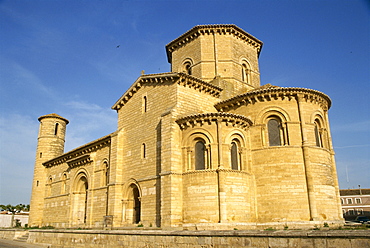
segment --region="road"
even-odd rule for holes
[[[10,240],[0,239],[0,248],[39,248],[43,247],[45,248],[45,246],[36,245],[32,244],[24,243],[26,242],[21,242]]]

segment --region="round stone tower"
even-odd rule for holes
[[[38,138],[34,171],[30,209],[30,213],[29,226],[42,226],[42,217],[46,187],[47,184],[53,183],[52,178],[48,178],[47,171],[43,164],[43,163],[64,153],[66,127],[69,122],[68,120],[54,113],[53,114],[45,115],[38,118],[40,124]]]

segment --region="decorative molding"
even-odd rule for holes
[[[188,127],[192,127],[206,123],[210,124],[211,122],[215,122],[219,121],[224,122],[228,125],[232,125],[237,126],[242,128],[246,128],[252,125],[252,121],[246,117],[242,115],[240,115],[229,113],[221,113],[217,112],[215,113],[210,113],[196,114],[183,117],[176,120],[176,122],[180,127],[182,130],[188,128]]]
[[[75,158],[68,160],[66,162],[70,168],[79,166],[84,165],[88,163],[94,162],[93,161],[89,154],[85,155]]]
[[[207,93],[215,97],[219,97],[222,90],[223,89],[219,87],[210,83],[208,83],[195,77],[182,73],[178,73],[180,77],[178,81],[177,82],[178,84],[184,86],[198,90],[198,91]]]
[[[284,87],[273,87],[258,89],[233,97],[215,104],[215,108],[220,111],[226,111],[229,109],[243,105],[253,104],[257,102],[262,102],[266,101],[279,100],[290,99],[288,100],[296,99],[300,94],[305,102],[313,102],[319,104],[325,111],[329,109],[331,105],[331,99],[325,94],[319,91],[314,90],[305,88],[287,87],[285,89]]]
[[[169,83],[173,84],[176,83],[183,86],[195,89],[200,91],[211,95],[215,97],[219,97],[222,90],[223,89],[219,87],[210,83],[208,83],[195,77],[188,75],[184,73],[176,73],[171,72],[171,73],[152,74],[144,75],[140,76],[134,83],[119,99],[111,108],[117,111],[125,105],[138,91],[143,85],[154,84],[160,84]]]
[[[67,123],[66,124],[70,123],[69,122],[66,118],[64,118],[59,115],[55,113],[51,113],[53,114],[44,115],[39,117],[38,120],[40,121],[45,118],[56,118],[61,120]]]
[[[108,135],[101,138],[86,144],[62,155],[55,158],[51,160],[45,162],[42,164],[46,167],[50,167],[58,165],[63,163],[67,163],[71,167],[77,166],[78,163],[84,161],[84,163],[92,162],[92,159],[90,159],[86,160],[86,156],[89,156],[89,154],[110,145],[111,141],[111,135]]]
[[[185,175],[192,174],[209,173],[216,173],[220,172],[229,173],[234,173],[250,175],[252,174],[246,171],[240,170],[235,170],[224,168],[215,168],[217,169],[213,169],[197,170],[189,170],[182,173],[178,173],[178,174]]]

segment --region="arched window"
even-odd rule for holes
[[[278,117],[272,116],[268,121],[268,132],[269,146],[279,146],[283,143],[281,141],[282,139],[282,131],[283,133],[281,121]]]
[[[189,62],[185,64],[185,70],[188,75],[192,75],[191,65]]]
[[[205,142],[202,140],[198,140],[195,144],[195,170],[203,170],[209,167],[208,156],[208,152],[206,148]]]
[[[245,60],[243,60],[241,66],[242,64],[242,81],[246,83],[250,83],[250,67],[247,61]]]
[[[315,141],[317,147],[323,147],[322,137],[320,121],[317,118],[314,123],[314,127]]]
[[[231,158],[231,169],[234,170],[240,170],[241,168],[241,159],[240,146],[238,141],[237,140],[233,140],[231,144],[231,148],[230,152]]]
[[[205,169],[205,165],[206,159],[205,160],[206,154],[206,147],[203,141],[197,141],[195,145],[195,169],[198,170],[203,170]]]
[[[182,71],[187,74],[190,75],[192,75],[192,61],[189,59],[187,59],[183,64]]]

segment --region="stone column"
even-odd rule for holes
[[[303,95],[302,94],[298,94],[296,98],[297,100],[298,109],[301,133],[302,143],[301,148],[302,146],[302,151],[304,166],[305,173],[308,198],[310,216],[310,220],[318,220],[316,205],[316,201],[314,189],[314,182],[312,173],[312,169],[310,165],[309,152],[308,150],[307,139],[305,131],[305,121],[303,113],[302,104],[304,101]]]

